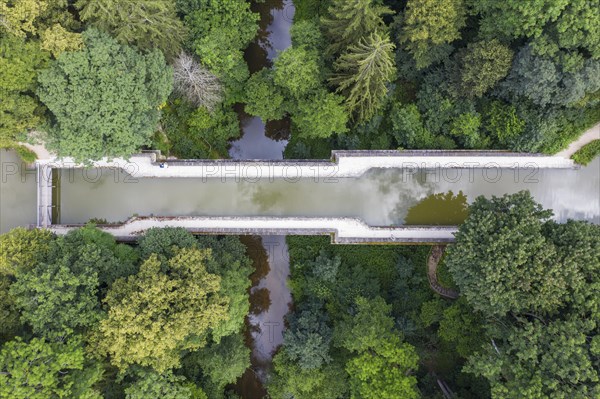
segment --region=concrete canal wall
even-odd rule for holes
[[[182,227],[195,234],[244,235],[331,235],[332,243],[341,244],[367,244],[380,243],[384,244],[403,243],[421,244],[444,243],[454,242],[454,234],[458,229],[454,226],[405,226],[379,227],[369,226],[357,218],[310,218],[288,217],[135,217],[122,224],[106,225],[98,225],[100,229],[111,234],[121,241],[134,241],[146,231],[154,227]],[[49,229],[60,236],[82,225],[52,225]]]

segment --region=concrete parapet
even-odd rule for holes
[[[101,160],[88,165],[79,164],[67,159],[42,160],[37,162],[55,168],[80,168],[88,166],[99,168],[118,168],[135,178],[207,178],[278,179],[286,179],[291,180],[303,178],[325,179],[332,178],[359,177],[370,169],[379,168],[427,169],[446,168],[574,168],[575,164],[572,160],[559,157],[536,154],[525,154],[494,151],[440,151],[436,150],[410,151],[359,151],[332,151],[332,160],[278,160],[274,161],[256,160],[175,160],[157,161],[158,156],[155,152],[136,155],[128,159]]]
[[[312,218],[290,217],[135,217],[122,224],[106,225],[98,225],[100,229],[111,234],[121,241],[134,241],[146,231],[154,227],[182,227],[194,234],[245,235],[331,235],[332,243],[341,244],[421,244],[446,243],[454,241],[454,234],[458,229],[454,226],[409,226],[375,227],[369,226],[357,218]],[[64,234],[82,225],[54,225],[49,228],[56,234]]]

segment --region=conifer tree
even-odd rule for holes
[[[356,45],[350,46],[347,52],[340,56],[333,66],[338,74],[329,80],[338,87],[337,91],[346,95],[346,104],[349,111],[355,115],[355,119],[359,122],[368,120],[376,113],[383,103],[388,90],[387,85],[393,78],[396,72],[393,54],[394,46],[386,35],[376,32],[361,41]]]
[[[373,0],[334,0],[332,5],[329,9],[330,18],[323,18],[322,23],[324,27],[330,43],[327,52],[331,54],[340,54],[351,45],[357,45],[360,39],[368,36],[376,30],[384,25],[382,18],[383,15],[392,14],[392,11],[387,7],[376,4],[373,4]]]

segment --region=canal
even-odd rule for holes
[[[109,169],[90,169],[61,170],[61,223],[84,223],[91,219],[103,219],[109,222],[123,221],[134,215],[147,216],[257,216],[356,217],[373,226],[384,226],[408,224],[455,224],[451,219],[457,205],[445,206],[452,203],[468,204],[481,194],[489,198],[528,189],[537,202],[554,211],[556,221],[564,221],[570,218],[600,223],[600,207],[598,195],[600,191],[600,160],[596,159],[586,167],[579,169],[475,169],[423,170],[416,174],[398,169],[373,169],[358,178],[340,178],[315,180],[310,177],[298,180],[264,179],[256,182],[231,179],[157,178],[133,179],[122,171]],[[0,150],[1,175],[0,214],[0,231],[5,232],[14,227],[35,223],[36,207],[35,171],[26,169],[14,152]],[[433,211],[437,216],[432,220],[426,219]]]

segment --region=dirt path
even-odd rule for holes
[[[570,158],[571,156],[585,145],[595,140],[600,139],[600,123],[593,127],[588,130],[583,134],[576,140],[571,143],[566,149],[559,152],[554,155],[566,158]]]
[[[457,291],[441,286],[438,281],[437,276],[437,268],[439,261],[440,261],[445,250],[445,245],[436,245],[432,247],[429,255],[427,263],[428,269],[428,277],[431,288],[437,293],[442,296],[451,299],[457,299],[459,295]]]

